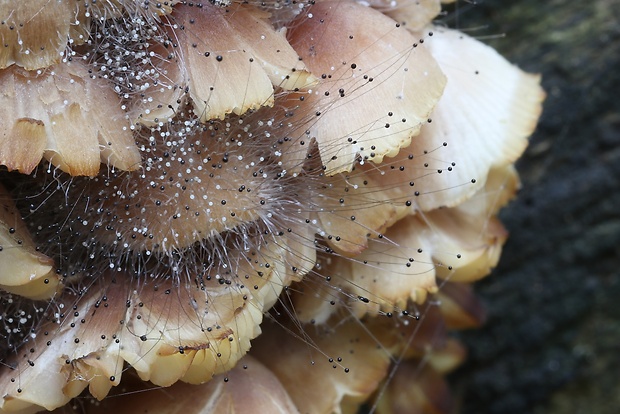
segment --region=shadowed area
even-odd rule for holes
[[[485,1],[472,8],[460,6],[458,26],[462,28],[488,26],[473,33],[481,36],[505,33],[507,37],[488,41],[506,57],[528,71],[542,72],[544,87],[548,94],[540,124],[525,155],[518,165],[523,182],[522,194],[500,215],[511,233],[495,275],[478,284],[477,290],[487,303],[489,315],[485,328],[463,334],[470,351],[468,362],[453,378],[453,383],[462,400],[462,413],[615,413],[620,411],[620,361],[617,350],[620,339],[620,206],[620,103],[615,95],[620,88],[620,21],[620,0],[602,0],[589,2],[517,0],[512,2]]]

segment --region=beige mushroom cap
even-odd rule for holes
[[[42,71],[28,72],[16,66],[0,71],[0,129],[0,163],[12,170],[30,174],[44,156],[55,166],[72,175],[96,176],[99,172],[101,163],[123,170],[136,170],[140,165],[140,153],[135,146],[131,129],[120,107],[120,102],[108,83],[91,75],[86,64],[76,60],[69,64],[60,64]]]
[[[214,237],[220,233],[257,220],[267,215],[273,208],[273,182],[276,174],[249,143],[243,146],[244,140],[229,138],[238,131],[234,130],[230,135],[224,133],[213,136],[207,131],[198,133],[190,138],[162,140],[160,136],[148,132],[138,141],[144,150],[144,168],[139,171],[120,175],[108,180],[100,179],[92,184],[101,201],[100,208],[109,213],[100,219],[104,225],[99,226],[96,231],[102,239],[111,242],[119,238],[133,248],[139,250],[169,251],[186,248],[197,242]],[[123,214],[115,215],[117,208],[124,209]]]
[[[345,401],[360,402],[369,397],[387,373],[390,361],[390,352],[379,345],[360,322],[352,319],[331,326],[303,327],[304,333],[298,338],[296,330],[292,332],[268,323],[264,325],[265,333],[257,339],[251,353],[278,377],[300,412],[305,413],[341,413],[340,405]]]
[[[15,368],[3,370],[0,376],[0,387],[3,391],[0,407],[1,412],[17,412],[44,408],[50,410],[64,405],[86,388],[98,399],[104,398],[112,387],[119,384],[125,363],[131,364],[142,380],[167,387],[180,380],[192,383],[201,383],[211,380],[212,376],[231,370],[250,348],[250,340],[259,335],[263,313],[271,305],[288,282],[282,263],[283,249],[274,243],[264,243],[257,251],[228,250],[228,265],[221,261],[201,274],[192,275],[193,280],[182,281],[172,277],[145,278],[137,285],[128,273],[108,271],[76,296],[66,291],[57,304],[58,312],[39,328],[27,346],[32,352],[12,354],[5,363]]]
[[[384,389],[383,381],[391,382],[394,374],[398,372],[401,366],[410,374],[413,367],[422,368],[427,364],[439,382],[432,382],[420,392],[430,399],[440,391],[443,396],[448,390],[438,373],[444,373],[460,364],[464,357],[464,349],[456,342],[448,339],[441,313],[436,306],[430,305],[418,320],[410,316],[399,316],[358,319],[344,311],[335,314],[327,321],[314,325],[298,325],[297,314],[280,313],[275,323],[265,322],[264,334],[256,340],[250,354],[262,362],[279,378],[301,413],[357,413],[360,405],[375,393]],[[413,386],[421,386],[415,380]]]
[[[79,10],[79,2],[67,0],[44,0],[10,1],[5,0],[0,3],[0,36],[2,43],[0,47],[0,70],[15,64],[29,70],[34,70],[44,68],[60,62],[71,36],[73,43],[83,43],[86,39],[80,26],[88,25],[88,21],[79,21],[84,17]]]
[[[322,272],[330,277],[329,286],[324,285],[311,295],[295,297],[300,314],[306,321],[312,319],[321,322],[327,320],[337,307],[327,305],[340,289],[350,295],[353,300],[348,301],[353,313],[359,317],[406,308],[408,301],[423,303],[427,298],[427,294],[438,292],[437,277],[456,282],[472,282],[488,274],[498,261],[507,233],[495,215],[498,211],[516,192],[518,185],[518,178],[512,165],[491,170],[485,186],[475,195],[461,205],[406,216],[378,236],[365,240],[366,244],[356,255],[324,254],[319,257]],[[366,237],[367,227],[359,224],[360,232],[356,231],[358,225],[353,223],[341,234],[339,242],[333,237],[326,242],[338,252],[342,242],[350,242],[351,238]]]
[[[194,385],[178,383],[166,388],[145,389],[144,383],[120,386],[122,393],[97,404],[86,404],[85,409],[87,414],[118,412],[147,412],[151,414],[212,414],[227,413],[231,414],[256,413],[290,414],[298,411],[285,389],[276,376],[258,361],[250,356],[245,356],[235,367],[226,373],[215,376],[209,383],[202,385]]]
[[[178,44],[178,59],[164,62],[161,69],[173,74],[178,70],[171,66],[180,64],[182,72],[175,76],[182,82],[186,77],[188,90],[196,115],[203,121],[217,118],[222,119],[228,114],[233,113],[239,115],[262,106],[272,106],[274,102],[274,88],[290,89],[307,87],[315,81],[286,39],[284,30],[276,31],[268,20],[269,15],[249,5],[235,4],[223,8],[209,3],[187,3],[174,6],[172,15],[163,18],[164,24],[174,42]],[[165,119],[172,114],[177,104],[172,100],[157,111],[155,116]],[[150,123],[153,116],[147,113],[139,116],[137,121]],[[174,92],[179,98],[183,93],[184,87]],[[154,102],[161,101],[162,97],[155,97]]]
[[[36,247],[28,231],[7,190],[0,184],[0,289],[12,293],[35,300],[48,299],[56,293],[60,285],[59,278],[55,271],[53,260],[37,251]]]
[[[445,77],[430,54],[421,46],[413,47],[418,40],[389,18],[377,11],[354,2],[345,0],[317,2],[308,9],[307,16],[294,23],[288,33],[289,41],[314,75],[322,79],[299,104],[299,96],[291,95],[289,104],[294,111],[293,121],[297,124],[296,136],[302,142],[314,138],[318,143],[321,158],[329,175],[350,170],[360,157],[379,164],[386,156],[393,156],[411,143],[411,138],[417,134],[441,95],[445,82]]]
[[[122,287],[118,284],[109,282],[108,286],[92,288],[79,302],[75,309],[71,311],[70,302],[76,299],[71,295],[65,295],[66,302],[57,303],[57,311],[49,316],[50,320],[39,327],[34,338],[30,339],[28,346],[31,352],[14,354],[9,357],[7,363],[14,369],[3,370],[0,379],[0,387],[3,391],[0,403],[0,412],[33,412],[43,409],[51,410],[64,405],[90,384],[91,392],[99,398],[103,398],[113,386],[119,383],[124,363],[116,357],[119,344],[115,339],[122,328],[121,322],[126,311]],[[69,313],[63,321],[60,315],[63,311]],[[106,290],[103,294],[97,289]]]
[[[372,0],[368,2],[370,6],[378,10],[391,17],[396,21],[406,26],[408,29],[416,31],[421,29],[428,25],[434,18],[438,16],[441,10],[441,0]]]
[[[139,15],[143,16],[148,20],[158,19],[161,16],[172,12],[172,7],[180,1],[176,0],[154,1],[136,0],[83,0],[83,7],[89,14],[92,18],[99,19],[104,19],[117,18],[121,16],[125,13],[132,15]]]

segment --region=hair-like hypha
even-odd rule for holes
[[[355,412],[365,403],[378,412],[452,412],[449,391],[442,377],[462,361],[465,351],[446,331],[479,326],[485,315],[469,284],[487,275],[497,262],[507,234],[496,215],[520,186],[513,164],[522,153],[539,116],[543,96],[537,76],[522,73],[487,46],[461,32],[431,23],[441,11],[440,1],[242,1],[34,0],[0,3],[0,166],[0,412],[31,412],[61,408],[83,412],[183,411],[192,412]]]

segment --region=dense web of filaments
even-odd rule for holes
[[[405,186],[411,189],[410,196],[391,199],[373,199],[372,193],[391,189],[368,186],[359,170],[367,161],[360,157],[351,172],[330,177],[325,174],[316,142],[293,128],[297,136],[282,136],[281,131],[291,131],[290,124],[305,121],[294,116],[296,110],[303,107],[303,99],[293,107],[278,108],[289,94],[298,100],[294,92],[275,90],[280,99],[275,109],[258,109],[242,116],[230,115],[224,120],[201,123],[187,97],[183,97],[172,122],[146,127],[134,123],[136,141],[142,155],[143,165],[138,171],[124,172],[103,168],[97,178],[72,178],[44,167],[27,178],[5,173],[3,181],[12,183],[11,192],[41,252],[54,258],[69,293],[59,298],[57,303],[76,301],[76,307],[89,287],[99,285],[101,275],[111,271],[120,278],[130,273],[132,287],[138,291],[146,280],[173,279],[175,286],[198,285],[208,289],[212,282],[237,288],[244,284],[244,275],[236,272],[240,262],[267,261],[274,259],[264,245],[287,246],[291,241],[319,252],[318,262],[304,280],[287,290],[272,313],[274,319],[288,312],[297,328],[287,328],[313,345],[290,300],[290,295],[324,293],[331,306],[339,306],[345,310],[353,303],[370,303],[377,295],[350,293],[325,270],[332,257],[347,258],[333,247],[342,235],[326,233],[317,221],[317,213],[331,214],[354,222],[356,214],[382,204],[415,206],[417,198],[426,195],[415,190],[430,176],[449,173],[458,166],[458,160],[442,159],[442,148],[449,143],[395,160],[386,159],[381,167],[402,172],[402,179],[392,182],[392,188]],[[122,100],[127,102],[137,95],[148,101],[152,88],[182,88],[183,79],[171,79],[159,69],[160,62],[173,61],[181,65],[175,39],[158,26],[158,21],[137,14],[93,22],[93,34],[88,43],[75,49],[71,57],[87,61],[94,75],[109,80]],[[28,344],[38,323],[68,323],[70,314],[46,313],[47,304],[15,299],[12,295],[3,293],[0,338],[3,357]],[[385,317],[398,316],[401,324],[422,318],[430,302],[420,309],[416,305],[378,312]],[[289,142],[306,139],[307,157],[289,166],[282,155]],[[208,225],[186,240],[177,233],[187,231],[185,226],[173,227],[187,214],[198,220],[209,215]],[[273,13],[276,26],[300,13],[304,6],[295,4],[293,12],[283,2],[266,5],[271,11],[285,9],[281,14]],[[179,198],[179,193],[190,194],[186,204],[169,211],[168,222],[156,223],[162,216],[149,216],[152,212],[164,210]],[[297,263],[312,260],[302,248],[291,253],[293,258],[285,258],[285,265],[295,272]],[[374,229],[366,229],[377,245],[392,246],[398,244]],[[324,98],[323,113],[338,105],[338,99],[351,91],[341,91]],[[372,272],[380,272],[384,263],[348,258]],[[417,258],[394,255],[393,263],[408,266]],[[325,355],[329,362],[344,368],[341,356]],[[337,154],[341,147],[323,148],[323,156]],[[229,251],[252,251],[247,257],[231,257]],[[216,179],[226,172],[238,177],[228,182]],[[369,121],[390,132],[385,119]],[[351,87],[373,89],[372,83],[365,79],[362,84]],[[425,262],[427,272],[444,264]],[[431,191],[450,191],[454,183]],[[134,220],[129,225],[123,215]],[[397,65],[401,56],[393,56]],[[374,338],[380,347],[382,339]],[[329,205],[340,206],[331,211]],[[414,53],[413,48],[402,53]]]
[[[38,319],[46,310],[39,304],[24,302],[19,298],[5,292],[0,292],[0,308],[2,311],[0,314],[0,354],[5,356],[8,351],[14,352],[16,348],[29,339],[34,332]]]
[[[158,66],[167,61],[176,61],[176,45],[159,26],[157,22],[151,19],[146,19],[139,14],[122,18],[112,19],[103,19],[99,22],[93,23],[92,34],[80,57],[88,62],[95,76],[107,79],[114,85],[115,92],[125,101],[140,95],[149,100],[150,90],[165,88],[178,88],[182,79],[172,79]],[[123,109],[130,109],[123,105]]]

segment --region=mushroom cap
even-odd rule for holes
[[[500,207],[513,197],[518,187],[517,173],[511,165],[491,170],[485,187],[467,201],[454,207],[434,210],[405,216],[379,235],[365,240],[364,248],[354,255],[341,255],[338,251],[341,241],[349,242],[351,237],[366,237],[367,227],[360,225],[364,232],[359,234],[351,224],[346,232],[343,224],[340,241],[327,239],[327,244],[334,247],[335,254],[320,253],[318,260],[321,272],[329,276],[329,283],[320,284],[312,295],[298,295],[294,297],[299,317],[305,321],[313,320],[324,323],[338,307],[328,305],[340,291],[350,295],[351,300],[341,299],[348,303],[352,313],[358,317],[406,309],[408,301],[423,303],[430,293],[438,293],[437,278],[458,282],[471,282],[486,276],[497,263],[507,233],[496,217]],[[462,306],[471,306],[475,315],[475,305],[463,301]]]
[[[15,170],[27,174],[31,173],[43,157],[60,169],[74,176],[96,176],[99,172],[101,163],[123,170],[136,170],[140,165],[140,154],[135,145],[131,129],[120,106],[120,102],[108,83],[91,75],[86,64],[78,60],[51,67],[43,71],[29,72],[15,66],[0,71],[0,98],[4,102],[0,107],[0,163],[7,166],[9,170]],[[20,101],[19,97],[29,97]]]
[[[163,128],[156,134],[145,130],[145,136],[138,141],[144,153],[144,168],[138,171],[101,177],[91,183],[92,191],[99,196],[90,203],[96,203],[102,214],[96,223],[89,223],[85,231],[94,230],[102,240],[112,244],[118,238],[135,250],[168,252],[189,247],[215,237],[221,233],[256,221],[277,209],[274,197],[278,184],[275,180],[277,171],[265,161],[260,152],[243,136],[233,138],[236,133],[243,132],[242,127],[214,135],[209,131],[199,131],[186,137],[180,136],[179,132],[184,126]],[[114,214],[119,208],[124,210],[124,214]],[[171,137],[162,140],[162,135]]]
[[[86,404],[86,414],[93,414],[115,412],[147,412],[153,414],[211,414],[224,413],[237,414],[253,412],[280,414],[290,414],[298,411],[285,389],[276,376],[256,359],[246,355],[234,368],[224,374],[217,375],[208,383],[201,385],[178,383],[166,388],[147,389],[144,383],[137,382],[122,390],[120,394],[96,404]]]
[[[15,64],[28,70],[34,70],[48,67],[61,61],[71,35],[78,35],[72,42],[77,43],[85,42],[86,38],[80,36],[83,32],[78,27],[82,25],[88,25],[87,21],[76,20],[76,17],[83,17],[79,11],[79,3],[75,1],[63,0],[51,0],[5,1],[0,2],[0,37],[3,43],[0,49],[0,70]]]
[[[314,79],[287,41],[284,30],[276,31],[268,20],[269,15],[250,5],[234,4],[224,8],[208,3],[184,3],[175,6],[171,15],[163,19],[165,28],[178,47],[178,61],[169,60],[162,68],[173,74],[177,69],[171,66],[181,65],[182,78],[187,78],[187,88],[197,116],[205,122],[211,119],[222,119],[228,114],[233,113],[239,115],[262,106],[272,106],[274,102],[274,87],[284,89],[304,88],[313,83]],[[151,117],[142,115],[138,120],[146,123]],[[170,100],[173,108],[163,110],[174,111],[174,101]],[[176,91],[180,97],[184,87]],[[157,115],[165,120],[166,115]]]
[[[434,18],[438,16],[441,11],[441,4],[440,0],[418,0],[414,1],[408,0],[372,0],[368,2],[370,6],[384,13],[411,30],[416,31],[421,29],[428,25]]]
[[[255,341],[252,354],[277,376],[300,412],[323,413],[340,413],[340,406],[344,399],[360,402],[368,398],[377,387],[388,371],[390,360],[390,352],[378,345],[358,321],[351,320],[330,326],[305,327],[301,337],[297,337],[295,327],[292,332],[288,331],[289,327],[282,328],[273,323],[264,325],[265,333]]]
[[[98,399],[105,398],[112,386],[119,385],[125,361],[133,367],[141,379],[162,386],[169,386],[180,380],[196,384],[208,381],[215,375],[229,371],[250,348],[250,340],[259,335],[263,312],[271,306],[285,285],[289,283],[282,260],[287,254],[275,243],[263,243],[260,249],[250,251],[230,249],[227,253],[228,262],[218,261],[201,273],[190,275],[186,281],[168,274],[157,277],[140,276],[136,281],[130,273],[109,271],[94,280],[84,280],[79,293],[64,291],[55,304],[58,309],[71,309],[66,313],[59,311],[40,326],[28,343],[31,352],[10,354],[6,362],[13,370],[3,370],[0,375],[0,386],[4,391],[0,404],[0,410],[8,412],[29,409],[54,409],[64,405],[88,387],[91,394]],[[42,379],[47,386],[40,387]]]
[[[456,205],[470,197],[484,185],[488,172],[492,168],[514,163],[528,145],[528,136],[532,134],[542,110],[542,102],[545,96],[540,84],[540,76],[526,73],[510,63],[491,47],[459,31],[438,27],[429,27],[433,34],[425,44],[448,78],[447,86],[436,108],[430,116],[432,123],[425,125],[417,140],[419,147],[430,149],[435,148],[437,142],[447,142],[447,147],[441,154],[442,158],[458,161],[451,174],[454,185],[447,191],[437,191],[419,200],[420,209],[427,211],[439,207]],[[426,184],[437,189],[447,188],[440,175],[430,176]],[[467,185],[472,179],[476,180],[473,185]]]
[[[61,287],[59,278],[55,271],[53,259],[43,254],[38,251],[20,214],[17,210],[8,191],[0,184],[0,289],[34,300],[50,299]]]
[[[395,156],[400,149],[408,146],[434,107],[444,88],[445,78],[435,61],[424,47],[414,45],[418,40],[380,12],[351,1],[319,1],[308,8],[307,17],[300,17],[287,34],[289,41],[311,72],[321,80],[304,99],[304,104],[296,107],[300,97],[290,96],[291,107],[296,108],[292,119],[297,125],[297,134],[291,134],[301,140],[316,139],[327,174],[350,171],[360,157],[378,164],[387,156]]]
[[[177,0],[167,0],[163,2],[155,2],[140,0],[84,0],[83,8],[88,11],[91,17],[97,20],[117,18],[125,14],[142,16],[149,22],[156,20],[161,16],[171,13],[174,5],[180,2]]]

